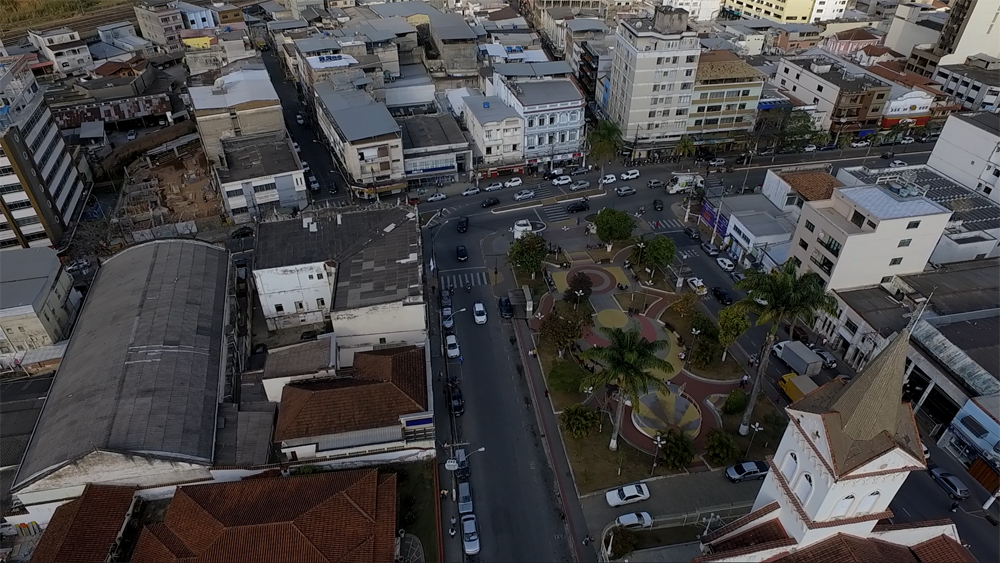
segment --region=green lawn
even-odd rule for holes
[[[773,455],[789,421],[784,412],[776,408],[769,398],[762,392],[758,397],[757,402],[751,417],[751,424],[758,423],[763,428],[754,436],[751,446],[751,436],[740,436],[738,432],[742,414],[722,415],[723,423],[723,428],[732,434],[736,441],[738,458],[752,460],[762,460],[768,455]]]
[[[743,376],[743,367],[728,354],[725,362],[721,362],[721,347],[718,359],[705,368],[696,367],[689,360],[685,365],[685,369],[697,376],[707,379],[726,381],[736,380]],[[665,324],[668,330],[672,330],[678,333],[685,344],[690,358],[691,351],[691,344],[694,338],[691,333],[691,322],[693,314],[683,318],[678,315],[672,308],[667,308],[659,318]]]
[[[564,432],[562,435],[580,494],[584,494],[607,489],[649,478],[653,460],[652,455],[641,452],[620,438],[618,451],[613,452],[608,449],[611,435],[611,421],[605,416],[603,432],[594,432],[583,439],[575,439]],[[658,464],[654,475],[659,476],[681,473],[669,470]]]
[[[435,503],[439,500],[434,486],[433,473],[436,463],[432,460],[401,464],[391,464],[384,467],[383,471],[397,473],[397,528],[401,528],[419,538],[425,554],[425,561],[431,562],[439,561],[437,550],[437,515]]]

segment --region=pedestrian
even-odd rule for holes
[[[753,356],[749,356],[748,359],[748,364],[747,362],[748,367],[752,367],[753,365]]]
[[[438,376],[437,378],[440,383],[442,381],[443,373],[443,372],[441,371],[438,372]]]
[[[440,497],[443,499],[447,497],[448,495],[448,490],[446,489],[442,489],[440,492]]]
[[[957,501],[956,501],[951,504],[951,506],[950,511],[954,513],[958,511],[957,510],[959,506],[959,502]]]
[[[456,524],[457,520],[458,519],[454,516],[451,516],[450,521],[453,527]]]
[[[459,355],[460,365],[464,364],[464,356]]]
[[[454,527],[450,527],[452,528],[449,528],[449,535],[451,538],[455,538],[457,534],[457,533]]]
[[[549,396],[549,390],[546,388],[544,391],[544,395],[547,399]]]
[[[741,389],[745,388],[745,387],[749,380],[749,376],[746,374],[744,374],[741,380],[739,385]]]
[[[579,215],[576,219],[576,224],[578,225],[580,224],[580,220]]]

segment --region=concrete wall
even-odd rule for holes
[[[223,153],[221,139],[236,136],[235,132],[234,121],[226,109],[221,110],[199,111],[195,115],[198,131],[205,149],[206,156],[211,163],[219,165],[219,155]],[[239,124],[242,136],[250,136],[263,133],[285,131],[285,122],[281,106],[275,102],[274,105],[238,110],[236,120]]]
[[[999,136],[956,117],[950,117],[947,121],[928,161],[928,166],[968,188],[983,194],[1000,204],[1000,140]]]
[[[256,270],[253,274],[262,310],[270,331],[310,324],[322,323],[329,311],[335,284],[335,268],[321,262],[286,267]]]
[[[400,301],[346,310],[334,310],[330,315],[340,354],[340,367],[352,367],[354,353],[370,350],[381,344],[394,343],[402,343],[422,346],[427,338],[427,329],[426,306],[421,300],[408,303]]]

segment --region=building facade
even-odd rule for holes
[[[965,64],[955,65],[944,65],[938,66],[933,79],[941,85],[944,92],[954,97],[964,110],[997,112],[1000,106],[1000,59],[979,55],[968,57]]]
[[[72,75],[86,70],[93,62],[92,56],[86,43],[77,32],[65,27],[41,31],[29,30],[27,39],[47,58],[53,62],[54,68],[58,73],[65,75]]]
[[[72,278],[65,270],[54,250],[48,248],[13,249],[0,255],[3,266],[0,270],[0,355],[12,354],[51,345],[68,338],[72,322],[83,298],[72,286]]]
[[[463,98],[464,108],[463,113],[466,125],[472,137],[475,147],[476,166],[486,177],[502,171],[516,172],[523,169],[525,160],[523,147],[525,131],[523,119],[517,111],[503,103],[499,98],[478,95]]]
[[[847,0],[788,0],[784,2],[773,2],[762,0],[723,0],[723,6],[726,12],[749,18],[763,18],[772,20],[777,22],[808,23],[834,19],[842,17],[847,6]]]
[[[172,6],[169,0],[140,0],[133,8],[143,37],[156,45],[158,50],[165,52],[174,52],[182,49],[179,32],[184,28],[183,16],[180,10]]]
[[[741,139],[742,133],[751,130],[766,77],[731,51],[710,51],[701,54],[695,77],[695,84],[688,116],[687,133],[693,137],[695,145],[707,144],[728,146]],[[681,110],[674,110],[675,115]]]
[[[970,189],[983,194],[995,202],[1000,203],[1000,125],[995,114],[981,112],[977,113],[951,114],[947,121],[928,161],[929,166]]]
[[[220,159],[222,165],[213,169],[227,213],[237,223],[256,221],[280,208],[304,209],[308,204],[307,187],[301,163],[284,132],[269,134],[222,139],[223,153]]]
[[[473,159],[469,141],[464,136],[455,118],[448,113],[434,116],[418,116],[396,119],[401,129],[405,172],[408,186],[412,188],[426,186],[439,186],[469,180],[473,169]]]
[[[961,64],[970,56],[981,53],[994,58],[1000,58],[1000,26],[995,25],[1000,13],[1000,4],[992,0],[954,0],[948,4],[949,13],[938,39],[934,44],[921,44],[914,46],[907,61],[906,70],[928,76],[934,76],[937,67],[944,65]]]

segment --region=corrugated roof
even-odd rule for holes
[[[854,203],[879,219],[886,220],[942,214],[951,214],[950,210],[924,197],[895,197],[886,189],[880,186],[859,186],[861,187],[842,188],[838,191],[846,199]]]
[[[276,103],[280,103],[278,96],[270,80],[270,76],[266,70],[252,69],[243,69],[222,77],[225,87],[221,90],[211,86],[191,87],[189,91],[193,107],[197,110],[230,108],[245,103],[255,101],[272,101]]]
[[[325,110],[348,143],[389,134],[399,134],[399,127],[384,104],[373,100],[368,93],[362,90],[336,90],[331,83],[323,83],[316,86],[315,90]]]
[[[477,95],[462,98],[466,110],[473,115],[480,124],[496,123],[509,118],[520,118],[521,116],[512,108],[503,103],[499,98],[492,96],[481,96]]]
[[[504,63],[493,65],[493,71],[497,74],[508,77],[532,77],[539,78],[543,77],[567,74],[571,74],[572,70],[568,62],[564,61],[549,61],[545,62],[525,63]]]
[[[537,105],[568,102],[583,101],[584,97],[579,88],[571,80],[545,80],[543,81],[529,81],[517,83],[514,89],[514,94],[524,107],[528,107]]]

